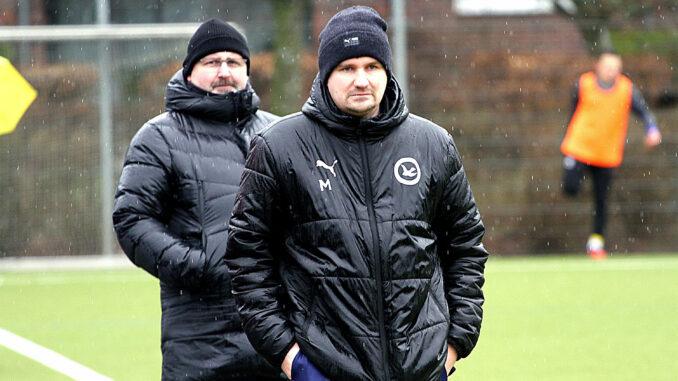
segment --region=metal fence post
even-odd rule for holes
[[[408,70],[407,47],[407,37],[406,0],[393,0],[391,4],[392,8],[391,13],[393,29],[393,57],[394,73],[402,89],[406,103],[408,100]]]
[[[112,208],[114,193],[112,158],[112,92],[110,41],[106,39],[100,41],[98,45],[99,53],[99,113],[100,135],[100,170],[101,182],[100,188],[101,212],[101,247],[103,255],[109,255],[113,253],[113,243]],[[110,23],[110,13],[108,0],[97,0],[97,24],[104,26]]]

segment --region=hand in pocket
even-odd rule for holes
[[[294,359],[292,364],[291,371],[292,381],[329,381],[329,378],[325,377],[308,359],[303,353],[299,352]]]

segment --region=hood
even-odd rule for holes
[[[167,110],[189,114],[202,118],[210,119],[222,122],[239,122],[250,118],[257,110],[260,104],[260,100],[248,82],[245,89],[225,94],[217,94],[206,91],[184,80],[181,69],[179,70],[168,83],[165,96],[165,105]]]
[[[328,90],[317,75],[315,79],[308,99],[302,108],[302,112],[310,118],[315,120],[338,135],[348,135],[385,136],[407,118],[409,112],[405,104],[402,92],[395,78],[391,75],[388,82],[384,96],[380,104],[380,114],[373,118],[365,119],[347,114],[339,110],[331,98]]]

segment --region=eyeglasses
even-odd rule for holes
[[[199,60],[203,67],[210,70],[216,70],[220,69],[223,64],[226,64],[229,69],[234,70],[241,69],[246,66],[247,60],[243,59],[235,58],[220,59],[216,58],[212,58],[208,59],[203,59]]]

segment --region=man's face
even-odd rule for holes
[[[211,53],[199,60],[194,66],[191,73],[186,79],[190,82],[202,89],[213,93],[222,94],[244,89],[248,80],[246,60],[238,53],[226,51]]]
[[[622,61],[620,56],[613,54],[602,54],[596,64],[596,74],[601,81],[605,83],[610,83],[614,82],[617,76],[621,73],[622,65]]]
[[[377,59],[366,56],[344,60],[335,67],[328,77],[327,87],[334,102],[340,110],[347,114],[357,116],[361,118],[371,118],[379,115],[379,105],[383,97],[387,83],[387,76],[385,68]]]

